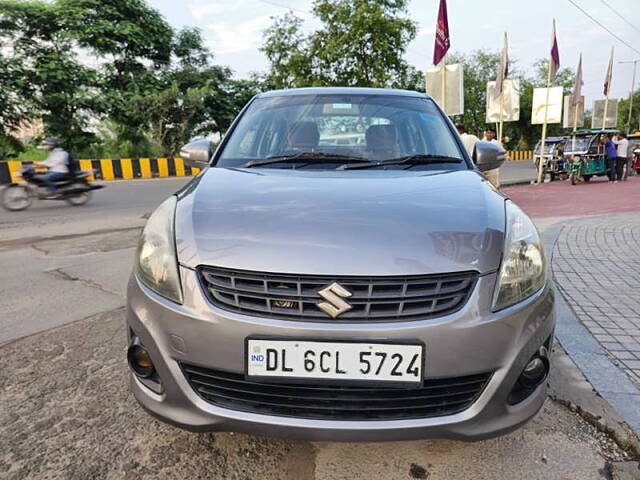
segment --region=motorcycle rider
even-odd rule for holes
[[[49,151],[50,153],[46,160],[38,163],[38,167],[48,167],[48,172],[37,175],[39,177],[50,192],[52,198],[58,197],[60,192],[55,182],[62,180],[68,177],[69,173],[69,164],[70,156],[68,152],[61,148],[58,138],[45,138],[41,143],[40,148]]]

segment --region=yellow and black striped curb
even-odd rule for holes
[[[88,178],[92,180],[139,179],[193,176],[200,172],[199,168],[186,166],[182,158],[178,157],[160,157],[156,158],[132,158],[110,159],[79,159],[80,170],[92,170],[95,172]],[[19,173],[22,166],[32,164],[34,162],[22,161],[0,161],[0,184],[12,183],[20,179]]]
[[[533,151],[525,150],[517,150],[515,151],[509,151],[507,152],[509,159],[513,161],[530,160],[533,158]]]

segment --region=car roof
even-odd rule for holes
[[[576,131],[576,135],[589,135],[605,133],[620,133],[620,130],[616,129],[581,129]],[[569,135],[570,136],[574,134]]]
[[[308,87],[306,88],[294,88],[290,89],[274,90],[262,93],[256,96],[259,98],[283,96],[308,95],[344,95],[348,94],[359,95],[382,95],[407,96],[421,98],[430,98],[425,93],[414,91],[397,89],[375,88],[353,87]]]

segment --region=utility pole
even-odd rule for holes
[[[622,61],[617,63],[622,64],[632,64],[634,65],[633,69],[632,82],[629,100],[629,111],[627,123],[627,132],[631,132],[631,126],[632,114],[634,91],[635,87],[636,71],[637,65],[640,61],[640,60],[633,60],[631,61]]]

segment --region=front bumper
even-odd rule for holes
[[[379,324],[342,324],[298,322],[268,319],[239,315],[217,309],[209,303],[193,270],[181,267],[185,305],[177,305],[153,293],[132,276],[128,287],[127,320],[130,333],[138,337],[150,353],[162,383],[162,393],[154,393],[135,376],[131,375],[131,386],[136,399],[149,413],[169,423],[194,431],[233,431],[282,437],[323,441],[383,441],[425,438],[448,438],[466,440],[478,440],[511,431],[535,415],[546,399],[546,384],[542,384],[525,400],[515,405],[508,405],[507,398],[524,367],[534,353],[552,336],[555,323],[552,289],[548,286],[522,303],[494,314],[490,307],[496,276],[491,274],[480,277],[471,296],[463,309],[451,315],[423,321]],[[245,337],[255,335],[268,335],[295,338],[330,338],[348,340],[415,340],[426,344],[425,378],[446,378],[493,372],[491,379],[478,399],[466,410],[452,415],[421,419],[349,421],[310,419],[259,414],[217,407],[204,400],[191,387],[180,367],[180,362],[237,373],[244,373]]]

